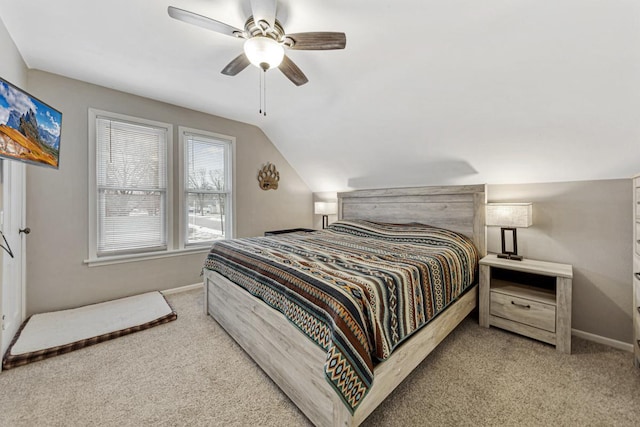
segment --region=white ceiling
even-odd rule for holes
[[[310,83],[296,88],[277,69],[267,73],[268,116],[259,116],[259,70],[252,66],[233,78],[220,74],[220,70],[243,50],[241,41],[171,19],[167,14],[169,4],[242,28],[250,11],[249,0],[0,0],[0,16],[20,51],[27,66],[259,126],[314,191],[331,191],[370,187],[476,183],[520,183],[625,178],[640,171],[640,1],[625,0],[281,0],[278,6],[278,18],[288,33],[311,31],[344,31],[348,37],[345,51],[288,51],[288,55],[306,74]]]

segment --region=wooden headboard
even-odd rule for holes
[[[364,219],[382,222],[401,223],[418,222],[452,230],[463,234],[473,239],[481,257],[486,256],[486,228],[485,221],[486,185],[439,186],[362,190],[338,193],[338,219]]]

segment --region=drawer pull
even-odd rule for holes
[[[638,272],[634,273],[635,276],[637,280],[640,280],[640,272]]]
[[[531,307],[531,306],[527,304],[527,305],[514,302],[516,301],[511,301],[511,304],[525,309],[530,309]]]

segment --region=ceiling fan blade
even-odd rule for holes
[[[257,24],[260,21],[266,21],[272,29],[274,26],[276,14],[276,0],[251,0],[251,6],[254,20]]]
[[[286,55],[283,58],[282,63],[278,67],[283,74],[292,82],[297,86],[300,86],[308,82],[308,79],[295,63]]]
[[[230,63],[220,72],[225,75],[234,76],[245,69],[250,63],[250,62],[244,53],[242,53],[230,62]]]
[[[293,43],[289,47],[290,49],[299,50],[323,50],[344,49],[346,45],[346,37],[345,33],[339,32],[307,32],[303,33],[286,34],[285,45],[290,39]]]
[[[232,26],[216,20],[188,11],[171,6],[168,6],[168,12],[169,16],[175,19],[191,24],[210,30],[230,36],[239,37],[243,37],[245,32]]]

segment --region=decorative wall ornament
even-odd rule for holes
[[[278,182],[280,178],[279,173],[276,169],[275,165],[271,163],[267,163],[258,173],[258,179],[260,188],[264,190],[268,190],[270,189],[277,190],[278,186]]]

